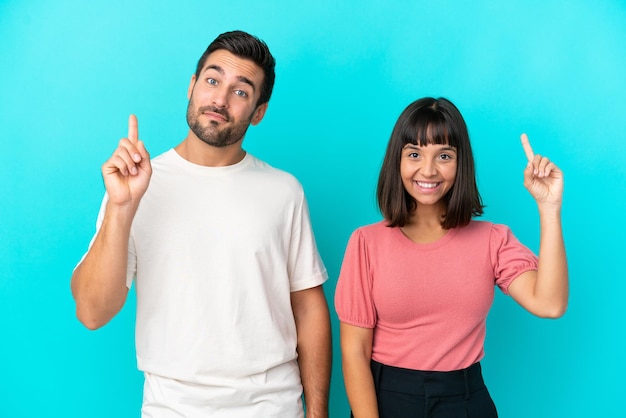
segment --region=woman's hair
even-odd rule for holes
[[[198,78],[209,55],[216,50],[225,50],[241,58],[250,60],[264,70],[264,78],[260,96],[256,105],[260,105],[269,101],[273,89],[275,78],[275,60],[265,42],[254,36],[242,31],[232,31],[223,33],[216,38],[208,47],[199,60],[197,64],[196,73],[196,78]]]
[[[443,144],[455,147],[457,154],[456,178],[453,186],[444,197],[446,210],[442,223],[442,228],[449,229],[467,225],[473,216],[480,216],[483,212],[483,205],[476,183],[474,161],[467,128],[464,120],[456,106],[445,98],[434,98],[426,97],[411,103],[401,114],[395,125],[390,138],[380,172],[377,190],[378,207],[390,227],[405,226],[418,203],[405,189],[400,174],[400,162],[403,149],[406,144],[425,146],[429,144]]]

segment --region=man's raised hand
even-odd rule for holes
[[[130,115],[128,123],[128,137],[120,140],[118,147],[109,159],[102,165],[102,173],[110,203],[122,205],[130,204],[136,207],[148,186],[152,172],[149,154],[142,141],[138,139],[138,123],[135,115]]]

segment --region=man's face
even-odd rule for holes
[[[241,141],[250,124],[257,125],[264,116],[267,107],[267,103],[255,106],[260,96],[264,75],[263,69],[250,60],[240,58],[225,50],[217,50],[209,55],[198,78],[194,75],[191,81],[188,92],[189,102],[187,112],[187,122],[192,132],[201,140],[209,145],[216,147],[225,147]]]

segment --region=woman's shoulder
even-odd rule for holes
[[[459,228],[459,236],[478,238],[480,236],[489,237],[508,236],[510,229],[507,225],[485,220],[472,220],[469,224],[463,227]]]
[[[485,220],[472,220],[466,227],[460,228],[469,231],[467,232],[478,231],[505,231],[509,229],[507,225]]]
[[[514,236],[509,226],[507,225],[484,220],[478,221],[473,219],[466,227],[460,228],[462,230],[461,235],[468,239],[479,239],[481,238],[489,240],[490,243],[497,246],[503,243],[510,241]]]
[[[364,225],[357,228],[351,234],[350,239],[351,245],[361,245],[370,248],[375,248],[393,246],[397,244],[399,236],[401,233],[399,227],[389,227],[387,221],[384,220],[373,223]]]
[[[364,225],[357,228],[353,231],[353,235],[362,235],[367,237],[384,235],[389,233],[394,229],[388,226],[388,221],[382,220],[377,222],[369,224]]]

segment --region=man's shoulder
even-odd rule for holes
[[[151,163],[154,167],[155,163],[157,165],[165,163],[166,165],[169,160],[170,162],[176,157],[174,148],[171,148],[155,156],[151,157]]]
[[[274,183],[278,186],[281,185],[297,190],[302,190],[302,186],[298,179],[291,173],[282,169],[275,167],[264,161],[254,156],[250,155],[252,160],[249,166],[249,170],[255,174],[253,175],[261,175],[265,181]]]

